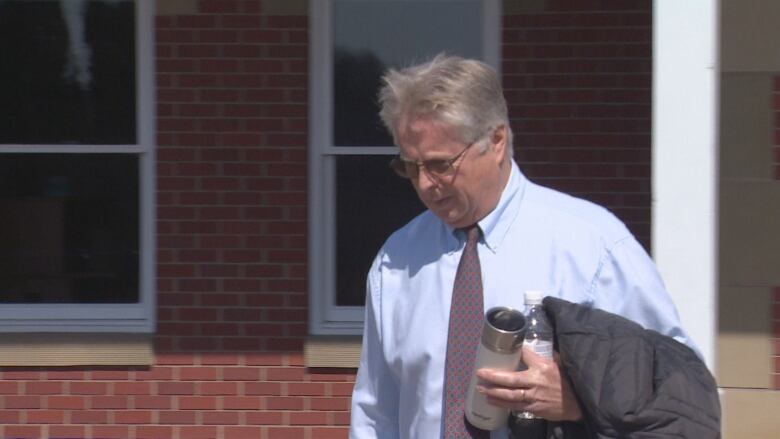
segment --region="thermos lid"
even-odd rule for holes
[[[504,352],[508,353],[515,352],[521,347],[525,335],[526,325],[526,320],[524,316],[520,311],[506,307],[495,307],[488,310],[485,315],[484,325],[482,333],[482,342],[486,347],[495,352]]]

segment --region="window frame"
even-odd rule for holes
[[[333,140],[333,7],[336,0],[310,1],[309,18],[310,27],[309,64],[309,149],[308,153],[309,169],[308,235],[309,261],[308,275],[309,285],[309,332],[314,335],[359,335],[363,330],[364,306],[336,306],[336,299],[336,235],[336,212],[335,165],[337,156],[350,155],[397,155],[397,146],[335,146]],[[501,0],[483,0],[482,5],[482,51],[485,61],[499,71],[501,46]],[[395,0],[400,2],[413,3],[409,0]],[[444,2],[448,0],[427,0]],[[360,0],[366,2],[379,0]]]
[[[154,2],[134,0],[135,7],[136,109],[136,143],[118,145],[0,144],[0,154],[27,153],[55,153],[72,154],[95,153],[105,154],[128,153],[137,155],[139,162],[139,299],[138,303],[122,304],[3,304],[0,308],[0,332],[102,332],[153,333],[155,329],[155,282],[156,216],[155,189],[155,135],[154,26]]]

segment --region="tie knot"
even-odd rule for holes
[[[467,238],[467,243],[472,245],[478,241],[480,234],[480,227],[476,224],[471,225],[461,229],[465,234]]]

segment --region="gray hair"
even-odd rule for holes
[[[397,142],[396,131],[399,120],[403,115],[420,116],[430,116],[448,125],[456,128],[461,141],[469,143],[483,139],[502,123],[507,128],[507,153],[510,157],[513,151],[512,134],[508,118],[507,106],[502,90],[499,77],[494,69],[481,61],[439,54],[430,61],[400,70],[389,69],[382,78],[384,84],[379,91],[380,117]],[[487,148],[484,143],[482,149]]]

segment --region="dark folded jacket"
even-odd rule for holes
[[[571,432],[565,438],[680,438],[703,439],[720,437],[720,406],[716,383],[709,370],[693,350],[672,338],[642,327],[634,322],[614,314],[548,296],[544,301],[544,307],[555,329],[561,369],[570,380],[585,417],[584,424],[561,430]]]

